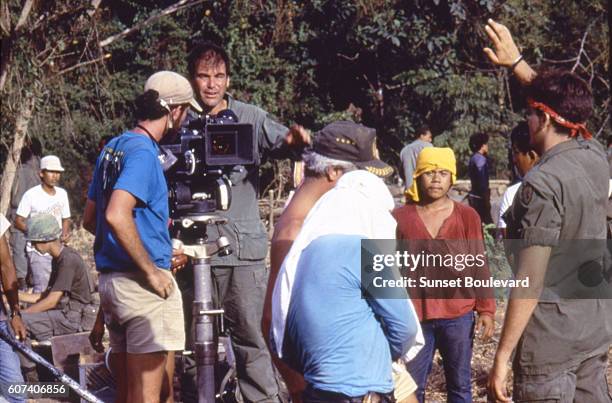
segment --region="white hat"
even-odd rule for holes
[[[40,162],[40,167],[41,171],[44,170],[53,171],[64,172],[64,169],[61,164],[60,160],[57,156],[53,155],[49,155],[42,158]]]
[[[161,71],[154,74],[148,78],[145,84],[144,90],[156,90],[159,94],[159,99],[164,101],[167,105],[172,105],[189,104],[192,108],[198,112],[202,112],[202,109],[195,99],[191,85],[187,79],[180,74],[170,71]]]

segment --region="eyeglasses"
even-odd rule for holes
[[[434,170],[432,171],[428,171],[423,173],[422,175],[429,179],[433,179],[435,177],[433,176],[438,176],[442,179],[446,179],[450,177],[451,176],[451,172],[447,170]]]

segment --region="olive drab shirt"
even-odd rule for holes
[[[535,245],[552,247],[546,274],[545,285],[539,302],[525,330],[515,353],[519,371],[526,374],[549,373],[579,362],[597,353],[607,351],[612,338],[612,300],[609,295],[610,284],[602,280],[603,253],[606,235],[606,214],[608,198],[609,168],[603,148],[595,141],[586,141],[581,138],[566,141],[555,146],[543,154],[541,160],[526,176],[507,215],[509,239],[519,239],[523,247]],[[597,297],[589,296],[589,290],[598,292]]]
[[[259,184],[259,167],[269,159],[299,158],[299,154],[294,156],[285,143],[285,137],[289,129],[275,120],[267,112],[256,106],[238,101],[227,94],[228,109],[232,110],[238,117],[238,122],[252,124],[257,146],[255,165],[245,166],[239,165],[234,167],[228,176],[231,183],[231,205],[229,210],[216,213],[229,219],[227,224],[216,226],[208,226],[207,231],[208,239],[215,240],[220,236],[226,236],[232,247],[233,253],[228,256],[221,257],[217,255],[213,257],[211,262],[213,266],[239,266],[257,264],[261,264],[267,254],[268,236],[259,214],[258,200]]]

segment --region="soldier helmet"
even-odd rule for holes
[[[50,214],[38,214],[29,218],[27,222],[27,229],[26,240],[33,242],[47,242],[55,240],[59,238],[62,232],[56,218]]]

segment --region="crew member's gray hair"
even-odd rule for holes
[[[326,169],[330,167],[342,169],[344,173],[358,169],[355,164],[347,161],[329,158],[312,151],[308,151],[303,154],[302,158],[305,165],[305,172],[310,175],[315,176],[321,176],[326,173]]]

